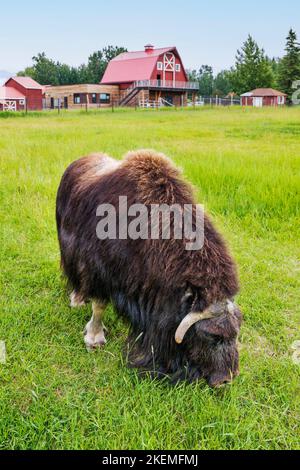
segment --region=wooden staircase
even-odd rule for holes
[[[120,106],[129,106],[130,104],[134,104],[132,102],[135,97],[136,99],[136,97],[140,91],[140,88],[136,86],[130,87],[127,91],[126,95],[122,97],[119,103]]]

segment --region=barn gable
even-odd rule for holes
[[[5,86],[12,86],[17,85],[21,87],[26,90],[43,90],[43,87],[37,82],[30,77],[21,77],[17,76],[11,78],[6,81]]]
[[[122,53],[111,61],[108,65],[102,80],[101,84],[115,84],[130,83],[141,80],[147,80],[156,79],[157,73],[166,71],[167,76],[172,70],[173,64],[175,67],[175,73],[181,81],[188,81],[188,78],[180,56],[176,48],[177,47],[171,47],[156,49],[153,48],[153,46],[147,45],[144,51]]]

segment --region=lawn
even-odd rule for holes
[[[295,449],[300,447],[300,366],[293,363],[292,343],[300,339],[299,277],[299,203],[300,109],[231,109],[144,111],[124,110],[35,115],[0,118],[0,218],[1,222],[0,271],[1,280],[0,339],[6,342],[7,362],[0,366],[0,449]],[[210,390],[204,382],[172,388],[163,383],[139,379],[134,371],[127,369],[121,354],[128,328],[112,309],[108,309],[105,322],[109,330],[108,344],[102,351],[88,355],[83,344],[82,331],[91,314],[89,306],[75,311],[70,309],[65,284],[61,277],[55,222],[55,196],[61,176],[68,164],[79,157],[94,151],[103,151],[120,159],[129,149],[154,148],[171,157],[197,189],[198,197],[228,241],[239,266],[241,291],[238,301],[243,311],[245,320],[240,337],[241,375],[231,386],[217,390]]]

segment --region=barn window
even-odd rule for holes
[[[105,93],[101,93],[100,96],[100,103],[110,103],[110,94]]]
[[[181,70],[181,65],[180,64],[176,64],[176,72],[180,72]]]
[[[81,104],[81,99],[80,94],[74,94],[74,104]]]
[[[95,104],[97,103],[97,95],[98,94],[94,93],[92,95],[92,103]]]
[[[163,63],[161,62],[157,62],[157,70],[161,71],[162,69],[163,71]]]

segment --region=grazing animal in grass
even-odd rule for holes
[[[148,206],[152,204],[195,204],[192,187],[183,180],[180,172],[167,157],[154,151],[143,150],[129,153],[121,162],[102,154],[92,154],[71,164],[63,176],[57,196],[57,224],[63,270],[74,291],[71,297],[72,306],[81,305],[86,302],[92,301],[93,315],[85,330],[85,344],[89,350],[105,345],[105,330],[102,321],[105,308],[110,301],[118,313],[130,321],[130,332],[128,340],[128,360],[130,365],[151,373],[156,377],[169,377],[174,383],[183,380],[192,381],[205,378],[210,386],[215,387],[231,381],[239,372],[239,360],[237,340],[242,320],[241,312],[234,302],[238,289],[236,266],[223,240],[205,214],[204,221],[204,246],[199,250],[187,252],[185,241],[174,239],[114,239],[100,240],[97,236],[97,208],[102,204],[110,204],[118,210],[119,196],[128,197],[128,206],[139,203]]]

